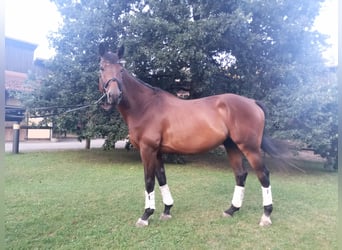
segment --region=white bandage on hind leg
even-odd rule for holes
[[[261,187],[262,189],[263,205],[263,206],[267,206],[272,204],[272,197],[271,186],[267,187],[268,188]]]
[[[164,204],[170,206],[168,205],[173,205],[174,200],[173,199],[170,192],[168,185],[169,184],[164,184],[166,185],[160,186],[160,189],[163,201]]]
[[[145,209],[149,208],[151,209],[155,209],[155,194],[153,190],[152,192],[148,194],[146,190],[145,193]]]
[[[241,186],[237,186],[237,184],[234,189],[234,192],[232,201],[232,205],[237,208],[239,208],[243,205],[242,204],[244,198],[244,194],[245,188]]]

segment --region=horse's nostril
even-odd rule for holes
[[[112,95],[113,94],[109,93],[107,95],[107,101],[110,105],[112,102]]]

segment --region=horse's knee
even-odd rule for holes
[[[145,188],[148,193],[153,192],[155,184],[155,178],[154,176],[152,177],[146,177],[145,180]]]
[[[244,172],[241,174],[237,174],[235,177],[236,181],[236,185],[244,187],[245,185],[245,184],[247,177],[248,174],[246,170],[245,172]]]

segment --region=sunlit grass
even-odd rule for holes
[[[168,182],[175,201],[172,211],[173,217],[170,221],[160,221],[159,216],[163,208],[160,193],[156,188],[156,198],[157,210],[151,219],[149,228],[135,228],[135,222],[142,213],[144,204],[144,187],[143,170],[138,154],[134,152],[106,152],[99,150],[86,151],[31,153],[15,155],[6,155],[5,215],[6,245],[8,249],[234,249],[337,249],[337,173],[324,172],[321,168],[309,169],[306,174],[294,171],[282,171],[277,168],[273,169],[271,177],[274,203],[273,226],[266,228],[259,228],[258,222],[262,213],[260,185],[252,172],[247,179],[245,199],[242,209],[232,219],[222,218],[222,211],[229,207],[234,185],[234,177],[222,156],[208,155],[204,158],[190,156],[188,165],[166,165]]]

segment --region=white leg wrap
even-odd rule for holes
[[[268,188],[261,187],[262,189],[263,205],[263,206],[267,206],[272,204],[272,197],[271,186],[267,187]]]
[[[145,193],[145,209],[149,208],[151,209],[155,209],[155,194],[153,190],[152,192],[148,194],[146,190]]]
[[[163,203],[166,205],[173,205],[174,200],[173,199],[170,192],[168,185],[168,184],[163,185],[165,186],[160,186],[161,196],[162,194]]]
[[[245,188],[241,186],[237,186],[237,184],[234,189],[234,192],[232,201],[232,205],[237,208],[239,208],[243,205],[242,204],[244,198],[244,194]]]

